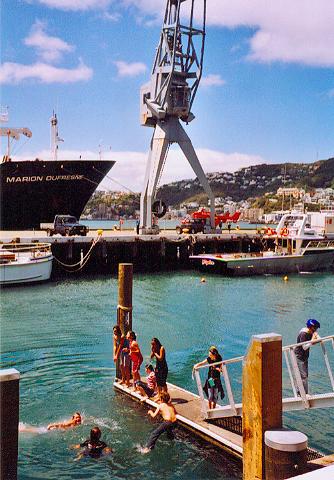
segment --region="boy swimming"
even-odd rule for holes
[[[74,427],[81,424],[82,422],[82,418],[80,412],[75,412],[71,418],[71,419],[62,423],[53,423],[48,425],[47,428],[48,430],[59,429],[65,429]]]

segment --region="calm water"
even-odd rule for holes
[[[142,455],[137,448],[144,444],[155,423],[145,415],[145,408],[115,393],[113,388],[114,368],[112,360],[112,331],[117,303],[117,279],[112,277],[55,282],[39,286],[6,289],[1,291],[2,324],[1,329],[2,368],[16,367],[21,373],[21,393],[20,420],[26,424],[40,426],[67,418],[77,409],[84,413],[84,424],[73,431],[55,431],[40,435],[20,434],[19,479],[122,479],[126,478],[207,479],[221,478],[226,480],[241,478],[240,465],[215,450],[192,439],[189,434],[179,431],[174,444],[165,439],[158,442],[156,449],[148,455]],[[333,334],[334,274],[291,276],[288,282],[283,282],[281,277],[267,277],[234,279],[208,275],[206,283],[201,283],[198,272],[185,272],[134,276],[134,327],[145,358],[149,353],[149,343],[152,336],[157,336],[166,347],[170,372],[169,380],[186,388],[196,391],[191,375],[192,364],[205,357],[208,345],[217,344],[226,359],[244,354],[252,334],[275,331],[283,334],[284,344],[294,343],[297,332],[308,317],[320,319],[322,336]],[[311,445],[328,453],[332,451],[334,439],[333,409],[288,414],[284,422],[308,434]],[[74,461],[75,453],[68,447],[86,438],[92,425],[101,425],[104,440],[112,446],[115,452],[109,459]],[[317,353],[311,353],[310,380],[323,388]],[[240,381],[236,376],[237,389]]]

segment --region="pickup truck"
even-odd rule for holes
[[[65,236],[77,235],[86,236],[89,230],[87,226],[81,224],[77,221],[76,217],[68,215],[56,215],[54,221],[53,227],[47,229],[47,232],[50,236],[58,234]]]
[[[192,219],[185,220],[179,225],[176,228],[176,233],[178,234],[185,233],[189,233],[193,234],[198,233],[204,233],[205,229],[205,220],[201,219],[194,219],[190,218]]]

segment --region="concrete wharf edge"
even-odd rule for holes
[[[136,232],[129,230],[116,231],[107,229],[103,229],[102,238],[107,242],[125,242],[123,243],[140,241],[145,242],[159,242],[162,240],[174,242],[180,242],[185,241],[190,238],[194,238],[199,242],[217,240],[236,240],[242,238],[255,238],[260,236],[254,229],[246,230],[235,230],[230,233],[227,230],[220,233],[204,234],[199,233],[195,234],[178,234],[173,230],[161,230],[158,235],[137,235]],[[68,243],[69,240],[79,244],[89,243],[98,236],[98,229],[91,229],[86,237],[77,235],[64,237],[59,235],[48,236],[46,231],[41,230],[25,231],[6,231],[0,230],[0,242],[9,242],[19,238],[21,243],[28,243],[33,241],[48,242],[52,244],[57,244]]]
[[[201,401],[199,396],[173,384],[167,383],[168,387],[168,391],[170,395],[177,412],[177,420],[180,425],[203,439],[220,448],[238,459],[242,459],[242,436],[224,429],[218,426],[209,423],[202,419],[201,414]],[[149,399],[144,400],[138,393],[115,381],[114,385],[115,389],[131,397],[132,399],[153,407],[158,407],[157,403]]]

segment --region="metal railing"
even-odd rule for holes
[[[334,240],[327,240],[323,239],[325,240],[313,240],[309,241],[306,247],[305,246],[305,250],[309,248],[325,249],[329,248],[328,249],[334,248]]]
[[[284,387],[284,393],[288,389],[292,392],[292,396],[286,396],[282,393],[283,410],[285,411],[306,409],[311,408],[325,408],[330,406],[334,406],[334,379],[333,370],[328,355],[326,345],[330,345],[334,351],[334,334],[314,341],[309,341],[282,347],[283,356],[288,374],[289,383],[288,387]],[[241,388],[237,392],[233,392],[231,377],[235,381],[237,376],[230,377],[229,371],[234,364],[240,368],[245,357],[238,357],[226,360],[193,368],[193,375],[197,385],[199,396],[201,400],[201,412],[204,418],[215,418],[241,415],[242,410],[241,395]],[[306,393],[298,365],[295,351],[296,347],[306,345],[313,349],[317,346],[320,346],[325,366],[325,370],[331,386],[331,392],[310,395]],[[226,391],[227,404],[221,406],[218,401],[216,409],[208,409],[208,402],[205,397],[200,372],[213,366],[221,366],[222,382]]]

